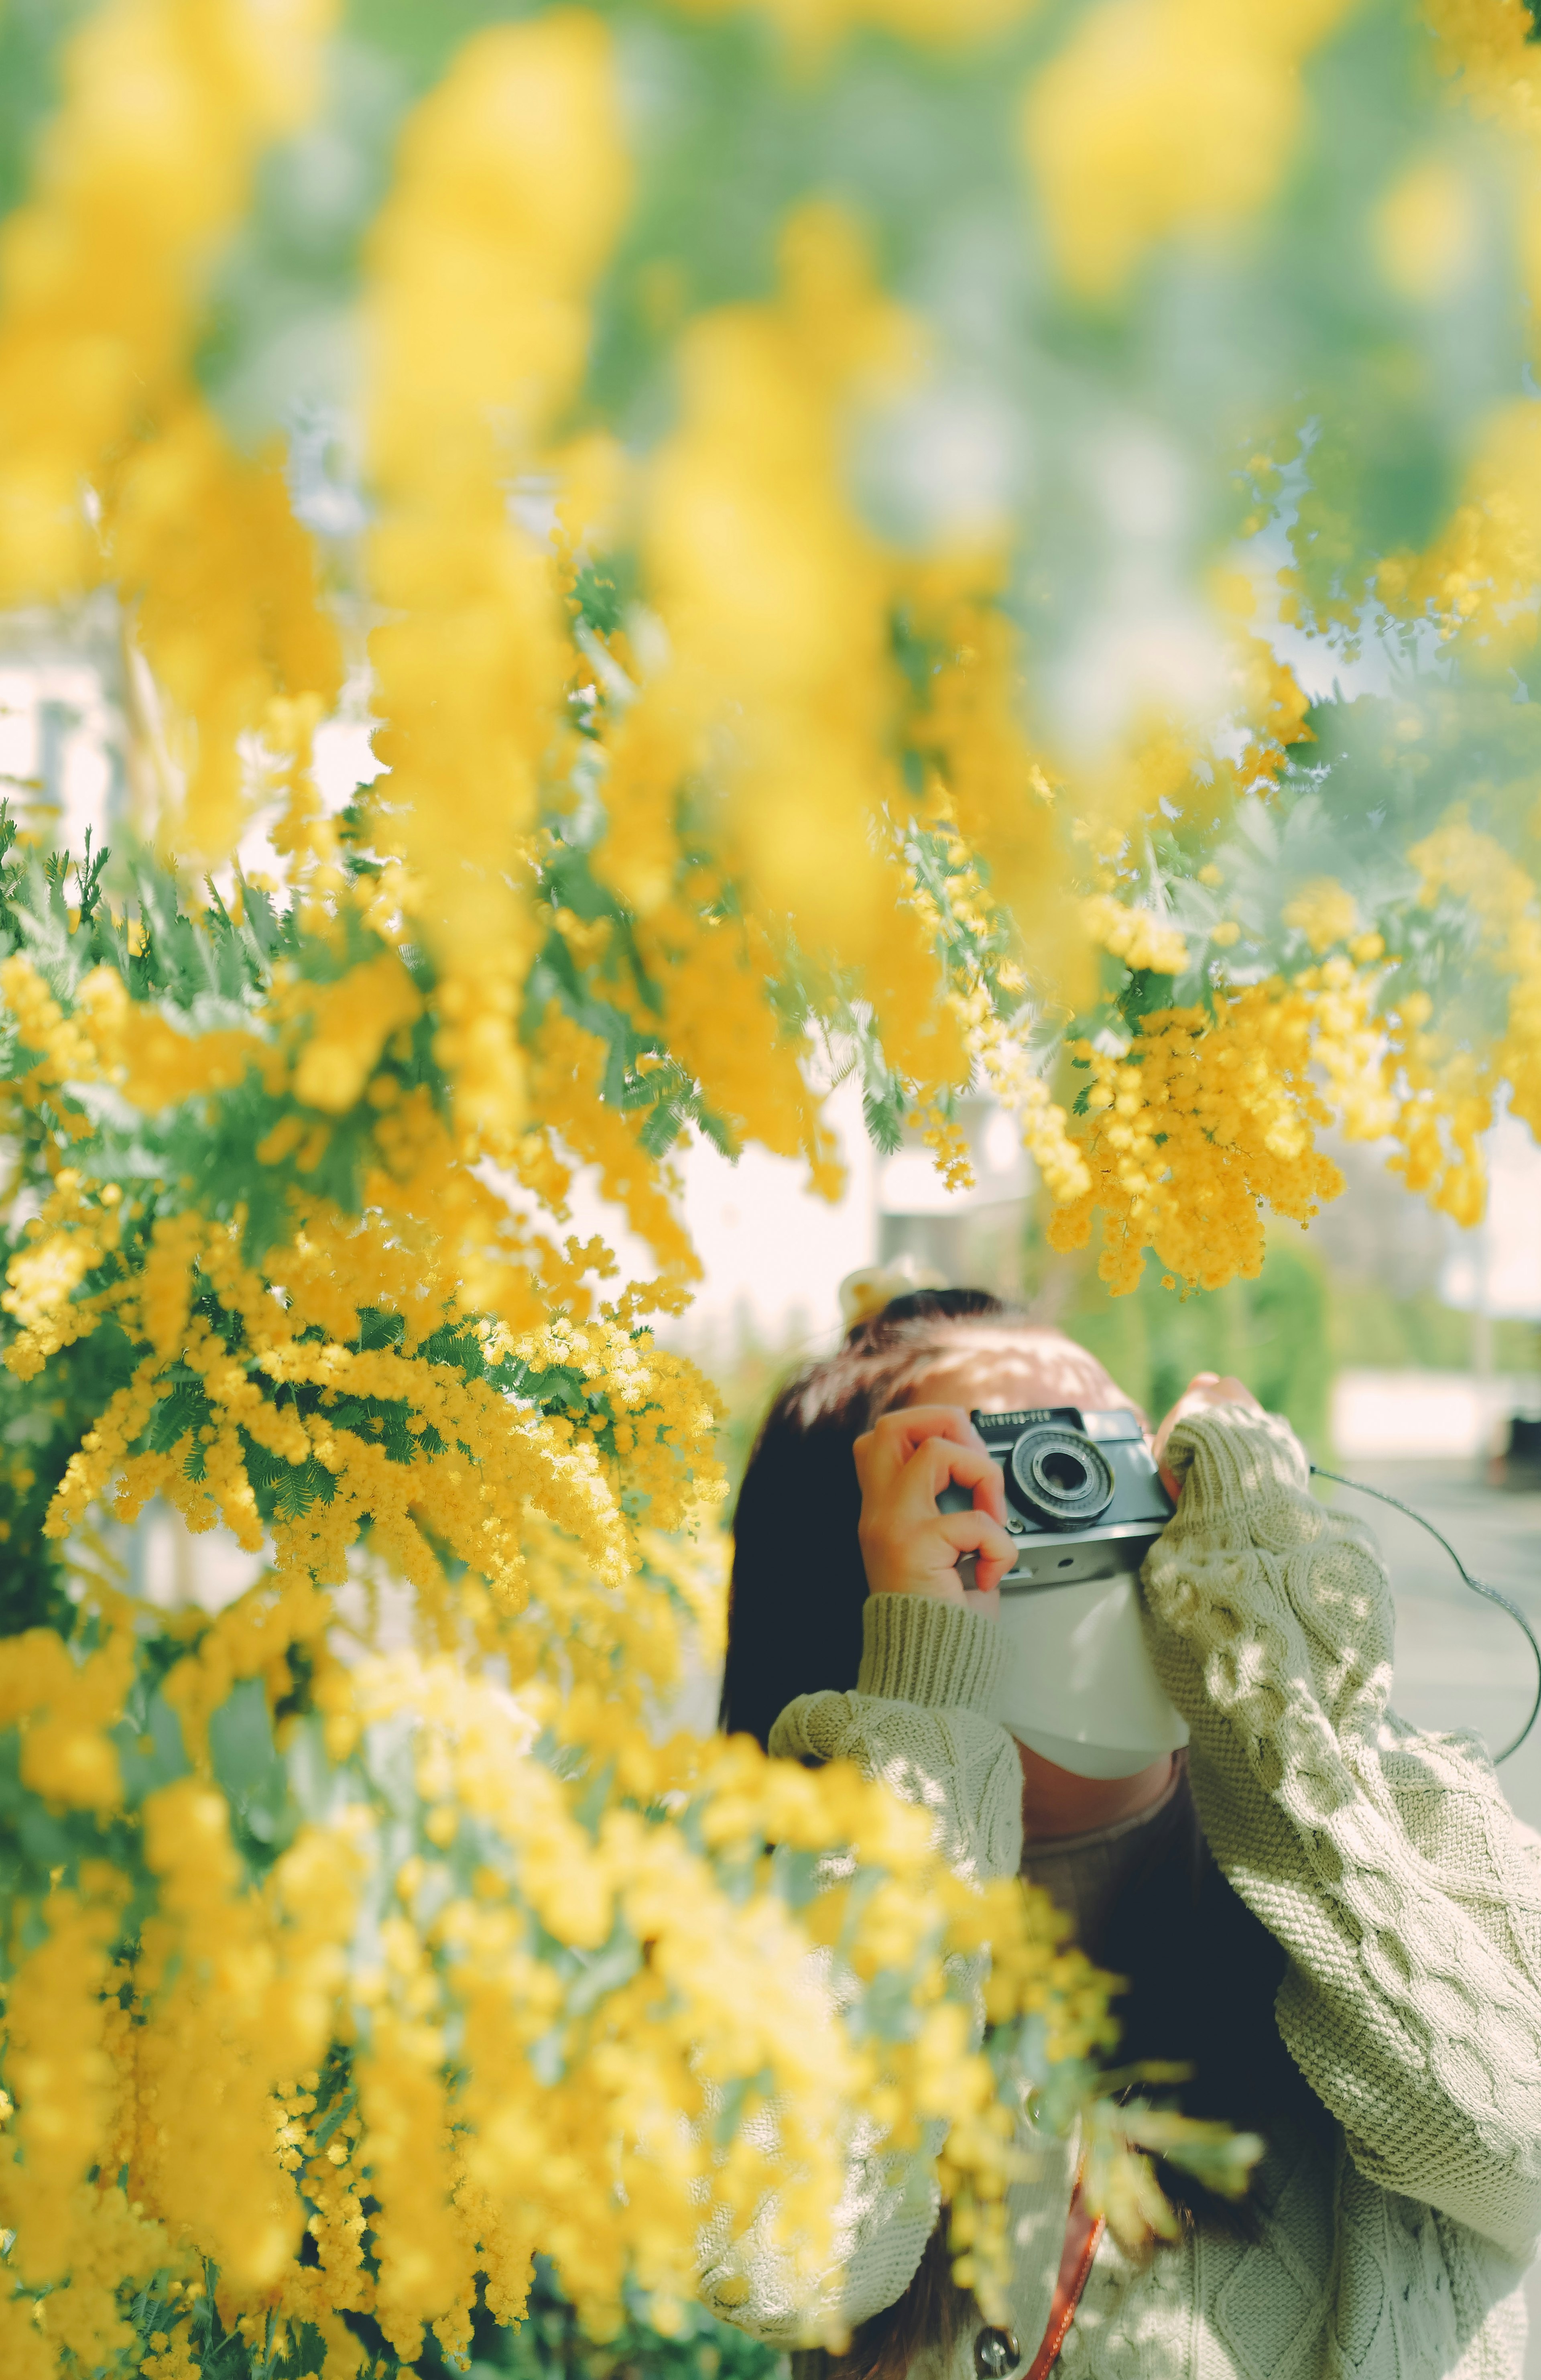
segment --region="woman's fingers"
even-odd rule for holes
[[[1171,1435],[1179,1423],[1194,1415],[1222,1405],[1240,1405],[1255,1413],[1264,1410],[1257,1399],[1239,1378],[1207,1372],[1195,1375],[1160,1423],[1154,1439],[1152,1449],[1167,1490],[1176,1500],[1181,1487],[1162,1459]]]
[[[976,1508],[1003,1524],[1006,1512],[1004,1478],[1000,1465],[982,1445],[963,1448],[942,1439],[929,1439],[920,1444],[904,1465],[894,1485],[895,1500],[907,1511],[918,1512],[928,1509],[945,1488],[953,1483],[973,1492]]]
[[[977,1585],[995,1608],[994,1584],[1014,1560],[1014,1545],[1003,1527],[1005,1502],[1003,1476],[963,1408],[940,1405],[901,1409],[883,1416],[855,1443],[855,1459],[863,1499],[858,1533],[869,1586],[873,1592],[920,1592],[960,1600],[965,1592],[956,1567],[961,1553],[975,1553],[977,1560]],[[941,1513],[937,1496],[953,1483],[973,1494],[974,1511]]]
[[[940,1515],[940,1536],[958,1557],[972,1552],[976,1557],[974,1585],[979,1592],[989,1593],[1013,1566],[1018,1549],[1015,1541],[1001,1524],[985,1512],[977,1510]]]
[[[855,1441],[856,1469],[865,1490],[869,1481],[880,1488],[896,1475],[922,1442],[934,1439],[949,1441],[961,1447],[982,1450],[984,1444],[967,1411],[963,1407],[939,1404],[895,1409],[880,1416],[870,1430]]]
[[[972,1490],[977,1506],[1002,1523],[1005,1516],[1005,1493],[1002,1471],[973,1430],[966,1441],[939,1435],[884,1434],[881,1422],[874,1431],[855,1441],[855,1465],[865,1501],[880,1504],[912,1524],[931,1513],[938,1495],[952,1483]]]

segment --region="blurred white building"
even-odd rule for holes
[[[1010,1290],[1018,1285],[1031,1167],[1012,1118],[990,1099],[969,1098],[959,1103],[976,1176],[971,1189],[949,1192],[917,1135],[886,1159],[874,1149],[866,1131],[858,1086],[849,1079],[832,1094],[828,1111],[847,1174],[844,1195],[833,1207],[807,1191],[804,1165],[751,1148],[732,1163],[698,1138],[683,1158],[686,1219],[706,1274],[683,1333],[694,1347],[725,1352],[745,1336],[788,1348],[826,1343],[839,1328],[838,1287],[846,1273],[908,1253],[941,1281]]]
[[[1439,1295],[1447,1305],[1495,1319],[1541,1320],[1541,1152],[1527,1127],[1506,1111],[1499,1115],[1487,1139],[1490,1193],[1486,1220],[1470,1232],[1450,1226],[1450,1246],[1440,1273]]]

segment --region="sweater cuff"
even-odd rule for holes
[[[1304,1451],[1285,1419],[1238,1405],[1214,1407],[1177,1425],[1167,1446],[1164,1460],[1183,1485],[1178,1515],[1192,1524],[1241,1512],[1284,1491],[1308,1492],[1310,1469]]]
[[[863,1651],[856,1684],[857,1692],[876,1698],[935,1707],[960,1707],[991,1715],[1001,1670],[1003,1650],[999,1624],[981,1613],[930,1595],[869,1594],[863,1607]]]

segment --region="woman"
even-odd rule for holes
[[[967,2380],[1043,2374],[1057,2358],[1077,2380],[1317,2380],[1317,2375],[1518,2380],[1524,2352],[1523,2275],[1541,2228],[1541,1842],[1515,1819],[1474,1741],[1415,1731],[1389,1712],[1392,1604],[1368,1533],[1314,1500],[1298,1443],[1238,1382],[1202,1375],[1162,1425],[1154,1448],[1178,1510],[1144,1566],[1145,1630],[1158,1677],[1189,1729],[1190,1745],[1125,1778],[1084,1778],[1055,1767],[998,1725],[997,1581],[1013,1557],[999,1482],[969,1410],[1130,1404],[1098,1364],[1058,1333],[1027,1327],[983,1292],[902,1296],[783,1390],[770,1414],[740,1495],[723,1721],[805,1762],[848,1757],[937,1809],[953,1860],[976,1875],[1023,1872],[1070,1911],[1087,1951],[1126,1977],[1124,2051],[1191,2063],[1184,2107],[1263,2133],[1267,2151],[1239,2214],[1166,2175],[1183,2216],[1177,2239],[1140,2259],[1094,2233],[1074,2197],[1073,2146],[1036,2142],[1037,2179],[1013,2191],[1013,2321],[990,2329],[952,2284],[936,2201],[905,2187],[903,2159],[857,2155],[824,2306],[854,2334],[846,2358],[795,2357],[797,2373]],[[709,2303],[759,2336],[795,2345],[799,2315],[779,2297],[776,2259],[752,2238],[703,2281]],[[949,1481],[973,1491],[972,1512],[938,1511]],[[955,1565],[974,1554],[978,1591],[966,1592]]]

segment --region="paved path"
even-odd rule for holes
[[[1397,1599],[1396,1707],[1414,1724],[1475,1729],[1497,1751],[1522,1727],[1535,1688],[1535,1658],[1508,1616],[1470,1595],[1440,1547],[1410,1522],[1368,1499],[1331,1489],[1334,1498],[1368,1518],[1388,1558]],[[1469,1570],[1512,1597],[1541,1635],[1541,1493],[1512,1493],[1486,1488],[1466,1464],[1345,1463],[1341,1469],[1418,1507],[1452,1540]],[[1533,1826],[1541,1830],[1541,1723],[1540,1718],[1526,1743],[1500,1770],[1514,1808]],[[1530,2283],[1531,2337],[1525,2380],[1541,2380],[1541,2268],[1538,2265]]]

